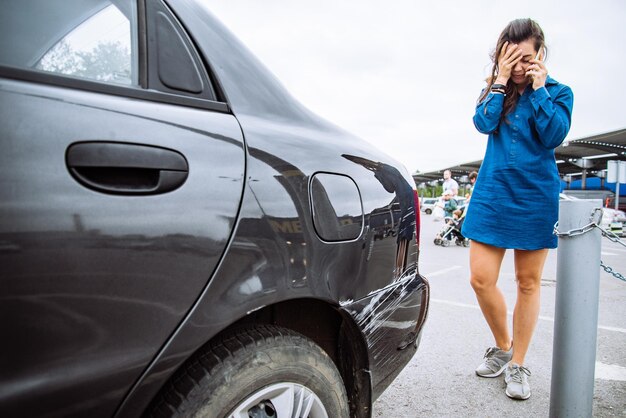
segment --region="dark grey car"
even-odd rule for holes
[[[306,110],[195,0],[5,0],[0,15],[0,351],[0,416],[261,416],[371,416],[371,405],[416,352],[428,310],[429,284],[418,272],[419,210],[412,177],[396,161]]]

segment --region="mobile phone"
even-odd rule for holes
[[[534,59],[537,60],[539,60],[540,57],[543,49],[543,47],[540,47],[539,50],[536,55]]]
[[[539,60],[543,50],[543,47],[540,47],[539,50],[536,55],[534,59],[537,60]],[[533,78],[532,75],[530,76],[529,76],[532,83]]]

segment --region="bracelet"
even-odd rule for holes
[[[500,89],[505,90],[506,88],[507,87],[503,84],[494,84],[491,86],[491,90],[495,90],[493,89],[500,90]]]
[[[492,87],[491,92],[494,93],[498,93],[506,95],[506,93],[504,89],[493,89]]]

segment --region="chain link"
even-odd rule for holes
[[[603,212],[601,208],[595,208],[592,212],[589,218],[589,223],[582,227],[573,229],[566,232],[558,232],[558,220],[554,226],[554,234],[558,237],[572,237],[582,235],[588,232],[597,227],[599,227],[599,223],[601,222]]]
[[[605,272],[612,275],[616,278],[625,282],[626,282],[626,277],[625,277],[621,274],[618,272],[614,271],[611,267],[607,266],[601,261],[600,264],[602,268],[603,268]]]
[[[598,226],[603,236],[610,240],[610,241],[618,243],[626,247],[626,243],[622,241],[619,237],[611,231],[608,231],[599,226]],[[626,278],[620,272],[614,271],[611,267],[606,265],[601,261],[600,265],[604,270],[607,273],[612,275],[616,278],[622,281],[626,282]]]
[[[608,239],[613,242],[615,242],[625,247],[626,247],[626,243],[620,239],[620,237],[611,231],[604,230],[603,228],[598,226],[598,227],[601,231],[602,235]]]
[[[602,217],[602,208],[595,208],[591,213],[588,224],[582,227],[573,229],[566,232],[559,232],[558,227],[558,220],[554,226],[554,233],[557,237],[562,238],[573,237],[582,235],[596,228],[600,230],[602,236],[625,247],[626,247],[626,243],[620,239],[620,237],[611,231],[606,230],[600,226],[600,224]],[[622,281],[626,282],[626,277],[600,261],[600,265],[604,270],[607,273]]]

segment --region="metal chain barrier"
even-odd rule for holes
[[[626,277],[625,277],[621,274],[619,272],[613,271],[613,269],[611,267],[607,266],[601,261],[601,266],[604,270],[607,273],[612,275],[616,278],[625,282],[626,282]]]
[[[567,237],[572,237],[584,234],[596,228],[600,229],[602,236],[625,247],[626,247],[626,242],[622,241],[619,236],[612,232],[604,229],[599,225],[602,218],[602,208],[595,208],[592,212],[589,219],[589,223],[582,227],[565,232],[560,232],[558,229],[558,220],[554,226],[554,234],[558,237],[562,238]],[[626,277],[609,266],[605,265],[601,260],[600,265],[604,270],[607,273],[622,281],[626,282]]]

